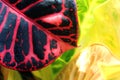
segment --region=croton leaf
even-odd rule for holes
[[[77,30],[78,23],[76,15],[76,8],[75,1],[73,0],[0,0],[0,64],[8,68],[21,71],[29,71],[36,70],[42,68],[46,66],[52,62],[62,53],[77,46],[78,28]]]

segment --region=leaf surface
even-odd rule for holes
[[[25,0],[0,0],[0,64],[8,68],[21,71],[30,71],[40,69],[46,66],[51,63],[59,56],[64,52],[77,46],[78,31],[77,26],[78,28],[77,20],[76,5],[74,0],[67,1],[65,0],[33,0],[29,1]]]

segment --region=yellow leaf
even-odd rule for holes
[[[106,80],[120,80],[120,64],[118,65],[111,65],[103,64],[99,64],[101,70],[100,70],[105,79]]]

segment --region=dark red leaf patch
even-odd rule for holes
[[[39,69],[46,66],[55,60],[62,53],[72,48],[77,45],[77,38],[78,34],[77,27],[78,27],[76,13],[76,8],[74,0],[0,0],[0,64],[8,68],[10,68],[15,70],[26,71],[30,71]]]

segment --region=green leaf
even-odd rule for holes
[[[21,76],[20,75],[17,71],[9,70],[8,69],[9,74],[8,75],[8,79],[6,80],[22,80]]]
[[[53,79],[53,75],[52,71],[51,66],[47,66],[47,67],[42,69],[42,70],[33,71],[32,73],[36,78],[37,76],[38,80],[55,80]]]

